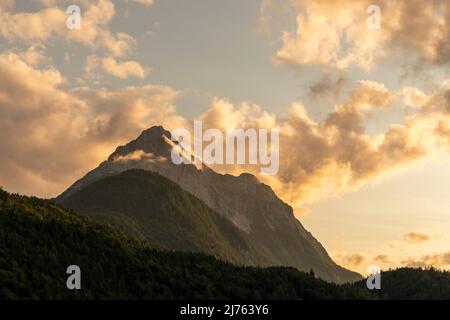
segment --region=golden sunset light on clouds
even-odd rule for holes
[[[0,184],[8,191],[49,198],[57,196],[73,182],[108,157],[115,149],[153,125],[161,125],[171,131],[181,127],[192,129],[193,119],[202,120],[204,128],[280,128],[280,162],[278,174],[271,176],[260,175],[258,166],[248,165],[216,165],[211,167],[222,173],[252,172],[295,209],[297,217],[322,243],[336,262],[362,274],[372,264],[387,268],[405,265],[450,268],[450,153],[450,41],[450,2],[434,0],[357,0],[353,1],[311,0],[188,1],[162,0],[113,1],[109,0],[52,1],[36,0],[26,7],[22,1],[0,0]],[[66,9],[71,3],[82,7],[80,30],[66,29]],[[367,22],[373,13],[366,9],[373,4],[380,8],[380,28],[369,28]]]

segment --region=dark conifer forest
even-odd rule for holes
[[[365,280],[356,283],[339,285],[326,282],[315,277],[313,269],[308,273],[285,267],[273,267],[265,268],[237,266],[201,253],[172,251],[153,245],[145,240],[137,240],[111,228],[94,222],[60,206],[51,201],[11,194],[0,189],[0,299],[192,299],[444,299],[450,297],[450,273],[443,271],[405,268],[382,272],[382,290],[367,290]],[[67,277],[66,270],[68,265],[78,265],[81,269],[81,290],[68,290],[66,286]]]

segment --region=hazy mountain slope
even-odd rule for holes
[[[89,216],[118,228],[135,237],[142,238],[161,245],[169,249],[207,253],[228,261],[241,264],[255,264],[262,260],[257,253],[249,244],[245,234],[224,218],[205,205],[202,201],[182,189],[171,181],[156,173],[140,170],[129,170],[118,175],[106,177],[97,181],[74,193],[63,202],[65,206],[76,211]]]
[[[322,246],[302,225],[294,216],[292,208],[277,197],[270,187],[259,182],[257,178],[249,174],[243,174],[237,177],[219,174],[205,166],[200,169],[193,165],[174,165],[170,159],[171,147],[163,140],[163,135],[171,139],[171,133],[160,127],[153,127],[143,132],[137,139],[124,146],[118,147],[114,153],[98,167],[76,182],[67,190],[56,199],[60,203],[64,203],[75,192],[95,181],[104,177],[114,175],[132,168],[137,168],[157,172],[175,182],[184,189],[203,201],[212,209],[230,221],[241,230],[246,233],[252,245],[268,259],[268,265],[280,265],[293,266],[306,271],[313,269],[317,275],[324,279],[336,282],[354,281],[362,278],[359,274],[345,269],[335,264]]]
[[[330,284],[293,269],[280,267],[267,269],[247,267],[243,268],[219,261],[203,254],[162,251],[157,250],[146,242],[140,242],[125,236],[116,230],[95,223],[73,212],[69,212],[50,201],[9,194],[0,189],[0,300],[11,299],[207,299],[326,299],[365,298],[369,296],[367,290],[355,287]],[[75,264],[81,268],[81,282],[82,290],[68,290],[66,286],[67,275],[66,270],[68,266]]]

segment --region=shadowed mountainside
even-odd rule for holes
[[[65,206],[94,219],[120,229],[129,235],[140,239],[144,239],[169,249],[196,252],[203,252],[237,264],[255,265],[264,259],[250,244],[245,233],[240,230],[233,224],[209,208],[200,200],[182,189],[178,185],[157,173],[133,169],[117,175],[103,178],[94,182],[74,193],[63,202]]]

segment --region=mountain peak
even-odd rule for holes
[[[246,172],[242,173],[239,176],[240,179],[247,182],[251,184],[259,184],[261,183],[256,176],[253,175],[249,173],[244,173]]]
[[[107,160],[112,160],[119,156],[124,156],[135,151],[141,150],[147,153],[151,153],[156,156],[161,156],[166,157],[170,155],[170,151],[171,147],[165,142],[163,136],[165,136],[171,140],[171,133],[165,129],[161,126],[154,126],[150,128],[145,130],[134,140],[123,146],[119,146],[110,156]]]
[[[154,126],[143,131],[137,139],[137,140],[142,139],[146,139],[161,138],[162,135],[166,135],[169,139],[171,137],[171,133],[162,126],[158,125],[159,126]]]

